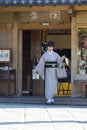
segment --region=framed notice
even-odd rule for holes
[[[0,63],[9,63],[11,60],[11,50],[9,49],[0,49]]]

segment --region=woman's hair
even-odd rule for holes
[[[54,47],[54,42],[52,41],[48,41],[47,46],[47,47],[51,46],[49,47]]]

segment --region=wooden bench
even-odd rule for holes
[[[83,80],[78,79],[74,80],[75,88],[77,88],[75,87],[79,85],[82,86],[82,98],[86,98],[87,97],[86,90],[87,84],[87,80]]]
[[[8,96],[10,96],[11,83],[14,83],[14,95],[16,95],[16,70],[12,69],[14,70],[0,70],[0,83],[7,83],[8,85]]]

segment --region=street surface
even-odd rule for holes
[[[56,105],[50,105],[28,104],[0,104],[0,130],[87,130],[87,106],[78,106]]]

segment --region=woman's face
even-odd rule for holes
[[[53,51],[53,46],[48,46],[47,49],[48,47],[48,51],[51,51],[49,52]]]

